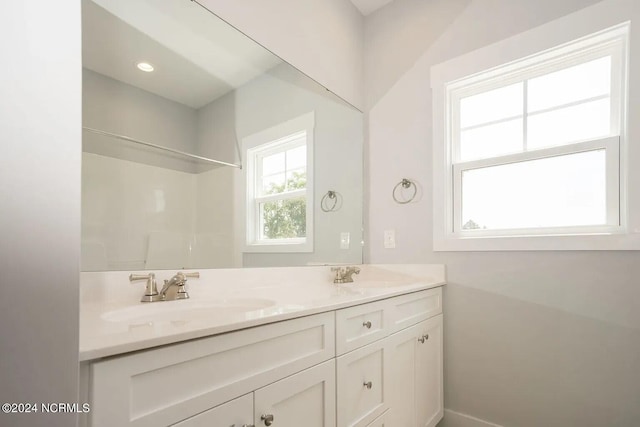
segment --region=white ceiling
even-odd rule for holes
[[[281,62],[277,57],[193,2],[169,0],[83,0],[83,66],[93,71],[197,109],[207,104],[228,92],[243,85]],[[145,73],[138,70],[135,65],[141,61],[150,62],[156,69],[151,73]]]
[[[366,16],[378,9],[389,3],[394,0],[350,0],[359,10],[364,16]]]

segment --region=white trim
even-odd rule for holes
[[[243,226],[242,251],[249,253],[272,253],[313,252],[314,221],[313,217],[314,197],[314,189],[313,178],[315,113],[311,112],[248,136],[242,139],[242,148],[246,164],[243,169],[245,195],[244,200],[244,214],[245,221]],[[257,196],[253,193],[256,188],[256,172],[253,166],[256,154],[251,154],[251,150],[261,147],[260,156],[267,155],[272,149],[274,153],[282,150],[282,144],[298,144],[301,134],[305,134],[307,159],[306,170],[306,177],[307,181],[305,190],[298,190],[276,195]],[[258,216],[259,203],[302,196],[306,197],[306,238],[278,239],[255,239]]]
[[[431,78],[433,109],[433,205],[434,251],[555,250],[640,250],[640,221],[637,214],[629,216],[627,195],[628,185],[627,108],[620,111],[618,105],[625,105],[628,97],[628,42],[629,18],[606,8],[593,6],[539,27],[432,67]],[[510,236],[460,237],[452,233],[454,221],[452,205],[459,194],[453,195],[454,181],[455,145],[441,143],[456,136],[459,118],[452,106],[454,98],[469,94],[462,90],[452,93],[451,89],[470,82],[468,75],[480,85],[501,87],[522,79],[522,68],[535,66],[534,73],[546,68],[533,65],[546,56],[553,62],[550,67],[566,67],[569,61],[582,61],[609,54],[614,46],[627,54],[612,55],[612,67],[622,70],[623,81],[612,79],[612,116],[618,112],[617,122],[610,131],[620,135],[618,144],[607,146],[607,167],[612,167],[617,156],[619,172],[615,185],[608,173],[607,182],[608,223],[614,216],[621,226],[593,227],[589,229],[569,228],[565,230],[540,230],[544,232],[555,231],[550,235],[518,235],[518,229]],[[499,81],[491,73],[506,72],[512,73]],[[575,51],[587,46],[597,46],[585,55]],[[583,235],[566,235],[573,232],[583,232]],[[534,150],[521,154],[530,155]],[[618,213],[612,212],[616,206]],[[629,223],[630,217],[636,221]]]
[[[264,196],[256,196],[255,200],[257,204],[271,202],[281,200],[285,200],[293,198],[297,198],[306,195],[307,192],[305,188],[304,190],[297,189],[299,190],[290,191],[282,193],[272,194]]]
[[[438,425],[441,427],[503,427],[503,426],[462,413],[454,411],[449,409],[445,409],[443,421]]]

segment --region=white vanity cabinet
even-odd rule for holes
[[[326,312],[88,362],[84,369],[87,373],[84,385],[92,409],[81,425],[89,427],[117,426],[154,427],[163,426],[196,427],[212,426],[229,427],[269,426],[280,427],[432,427],[442,418],[442,289],[438,287]]]
[[[272,417],[274,426],[335,427],[335,407],[336,403],[335,388],[335,362],[333,359],[322,364],[286,378],[255,391],[255,426],[268,425],[264,420],[268,417]]]
[[[388,339],[388,344],[390,363],[388,390],[389,403],[390,409],[386,418],[390,426],[400,426],[433,427],[439,422],[443,415],[443,329],[442,314],[391,335]]]
[[[322,372],[332,371],[332,379],[322,383],[324,388],[334,388],[335,329],[333,311],[228,333],[116,357],[92,363],[89,369],[89,393],[91,400],[89,423],[92,427],[134,426],[139,427],[154,427],[172,425],[256,390],[256,406],[260,389],[327,361],[332,364]],[[300,376],[310,380],[309,386],[315,385],[316,376]],[[231,426],[235,422],[217,421],[223,427]],[[254,418],[251,412],[249,420]]]
[[[388,411],[386,411],[386,412],[377,418],[371,423],[366,427],[391,427],[391,424],[386,421]]]
[[[387,380],[389,359],[388,350],[384,339],[376,342],[350,352],[337,358],[337,395],[338,407],[337,418],[338,426],[366,426],[387,409],[387,403],[385,397],[385,384]]]
[[[442,335],[442,288],[436,288],[336,311],[337,391],[338,404],[337,411],[338,427],[361,427],[385,424],[395,427],[434,427],[443,416]],[[386,411],[384,418],[375,419]]]
[[[178,423],[173,427],[209,427],[213,426],[230,427],[239,427],[262,426],[268,423],[278,426],[335,427],[335,361],[330,360],[262,388]]]
[[[254,417],[253,409],[254,405],[253,393],[250,393],[192,417],[173,425],[173,427],[209,427],[217,425],[221,425],[225,427],[240,427],[252,425]]]

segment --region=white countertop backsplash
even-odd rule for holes
[[[191,270],[200,272],[200,279],[188,279],[187,288],[191,299],[165,302],[141,303],[140,299],[145,290],[145,281],[129,283],[129,272],[81,272],[79,360],[85,361],[182,341],[333,310],[443,285],[445,281],[444,265],[412,264],[372,265],[358,265],[361,270],[360,275],[353,275],[354,283],[334,285],[330,266]],[[156,316],[152,319],[114,321],[104,320],[115,310],[127,313],[137,313],[139,307],[143,311],[168,309],[167,315]],[[267,301],[268,306],[250,311],[222,309],[202,306],[220,301],[221,305],[228,301]],[[164,279],[169,279],[177,270],[155,270],[159,290]],[[191,319],[183,308],[192,307],[199,314]],[[174,307],[181,316],[172,315]]]

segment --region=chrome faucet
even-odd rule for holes
[[[334,278],[333,283],[337,284],[344,283],[352,283],[353,281],[352,274],[359,274],[360,268],[353,266],[344,266],[340,267],[332,267],[330,271],[336,273]]]
[[[164,285],[160,293],[162,300],[166,301],[171,300],[188,299],[189,297],[185,287],[188,278],[199,278],[200,276],[199,272],[189,273],[178,272],[170,279],[164,281]]]
[[[145,275],[139,274],[131,274],[129,277],[130,282],[145,280],[147,281],[146,283],[145,292],[141,298],[141,302],[153,302],[162,300],[157,290],[157,286],[155,277],[155,273],[149,273]]]
[[[132,274],[128,277],[131,282],[143,280],[147,281],[144,294],[141,299],[141,302],[147,302],[168,301],[182,299],[188,299],[189,297],[185,287],[187,278],[199,278],[200,276],[199,272],[189,273],[178,272],[170,279],[164,281],[164,286],[159,293],[157,289],[157,285],[154,272],[145,275],[137,274]]]

